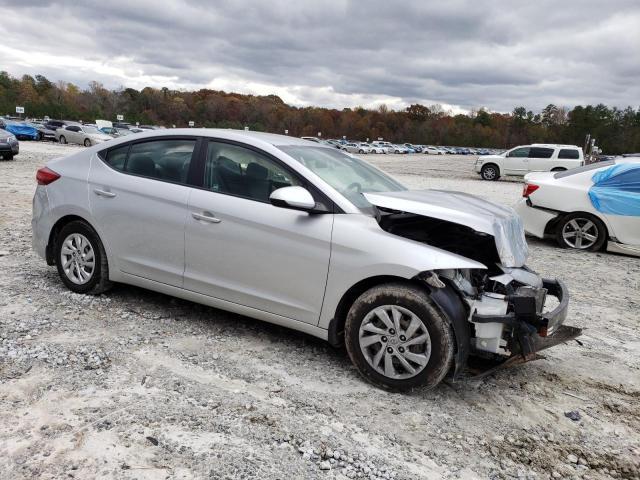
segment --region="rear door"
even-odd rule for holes
[[[504,174],[509,175],[524,175],[529,172],[529,162],[530,147],[521,147],[510,151],[505,157],[504,164]]]
[[[186,254],[184,288],[213,297],[315,325],[318,321],[327,280],[334,214],[315,214],[272,206],[269,200],[270,193],[280,187],[305,184],[303,180],[272,156],[247,145],[214,140],[209,140],[203,166],[203,188],[193,190],[190,199],[186,230]]]
[[[555,165],[551,159],[554,153],[554,148],[540,147],[531,147],[529,154],[528,165],[529,171],[535,172],[550,171]]]
[[[195,137],[163,137],[124,144],[101,152],[93,157],[89,177],[89,195],[91,211],[102,239],[114,264],[111,268],[117,268],[121,272],[178,287],[182,287],[184,266],[184,231],[192,173],[193,159],[201,142]]]

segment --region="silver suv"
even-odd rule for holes
[[[278,324],[325,339],[337,347],[344,346],[361,374],[377,385],[397,389],[436,385],[448,374],[457,379],[464,372],[470,357],[481,357],[483,366],[497,367],[536,358],[537,351],[579,335],[581,330],[563,325],[568,306],[568,295],[562,281],[543,279],[525,266],[527,247],[520,218],[511,209],[466,194],[437,191],[408,191],[402,184],[362,160],[335,149],[292,137],[232,130],[180,129],[151,131],[112,140],[50,162],[36,174],[38,183],[33,203],[33,246],[49,265],[55,265],[63,283],[75,293],[100,294],[116,282],[130,284]],[[544,308],[547,296],[558,297],[555,309]]]

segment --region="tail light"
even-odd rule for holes
[[[528,197],[540,187],[538,185],[526,183],[524,186],[522,196],[524,197]]]
[[[47,167],[43,167],[37,171],[36,178],[38,185],[47,185],[55,181],[60,178],[60,175]]]

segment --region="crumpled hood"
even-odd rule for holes
[[[376,193],[363,193],[368,202],[376,206],[393,210],[406,212],[447,221],[469,227],[476,231],[492,235],[495,239],[496,247],[504,267],[520,267],[524,265],[528,256],[528,248],[521,219],[513,209],[466,193],[440,190],[408,191]]]

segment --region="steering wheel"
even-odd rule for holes
[[[362,193],[362,188],[361,184],[357,182],[354,182],[347,186],[347,190],[350,190],[355,189],[358,193]]]

